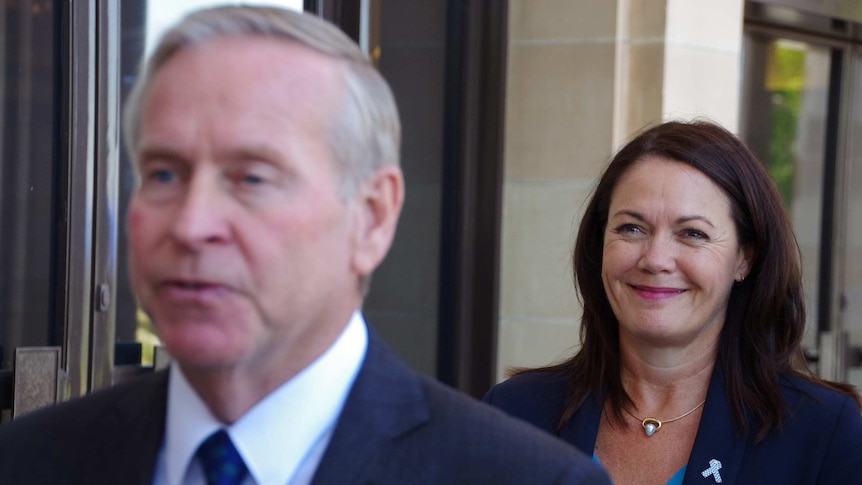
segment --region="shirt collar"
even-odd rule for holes
[[[329,438],[366,353],[368,342],[368,334],[364,320],[359,312],[355,312],[345,328],[330,348],[298,374],[275,390],[254,406],[237,421],[226,429],[257,483],[287,483],[313,447],[322,439]],[[167,484],[182,484],[198,445],[213,432],[224,426],[210,412],[204,403],[191,387],[177,366],[171,366],[168,393],[164,453]]]

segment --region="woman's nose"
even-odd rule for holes
[[[676,256],[672,241],[666,238],[656,237],[650,237],[643,247],[643,251],[639,263],[639,267],[648,272],[653,273],[670,272],[675,268],[676,260]]]

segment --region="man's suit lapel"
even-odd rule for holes
[[[736,483],[742,460],[746,450],[748,440],[736,431],[736,427],[727,398],[722,371],[716,367],[711,381],[696,438],[691,452],[684,479],[684,484],[705,485],[720,483]],[[720,478],[721,482],[717,481],[716,471]]]
[[[86,464],[87,470],[84,476],[88,477],[88,483],[107,483],[152,484],[157,456],[160,449],[164,433],[168,375],[167,371],[162,371],[150,376],[142,377],[131,385],[117,390],[120,394],[99,420],[100,428],[97,433],[100,439],[96,442],[89,442],[83,445],[94,449],[88,454],[94,458]]]
[[[391,460],[389,453],[383,453],[390,445],[393,440],[429,421],[430,414],[422,386],[417,376],[398,359],[373,332],[369,331],[369,345],[364,361],[350,392],[331,439],[313,480],[314,484],[366,483],[382,460]]]

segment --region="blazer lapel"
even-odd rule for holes
[[[746,438],[737,434],[725,391],[722,371],[716,368],[712,377],[698,431],[688,462],[684,479],[684,484],[705,485],[717,483],[735,483],[748,442]],[[593,454],[602,411],[602,405],[590,394],[559,434],[564,440],[573,444],[583,452],[589,455]],[[721,482],[717,482],[715,471],[720,475]]]
[[[566,441],[573,444],[580,450],[590,456],[594,453],[596,439],[602,413],[602,406],[595,398],[593,393],[590,393],[572,417],[565,427],[561,429],[559,435]]]
[[[685,484],[705,485],[719,483],[736,483],[742,460],[747,446],[748,440],[737,432],[725,390],[723,374],[716,365],[710,385],[696,438],[689,459],[684,479]]]
[[[107,392],[119,392],[112,407],[100,418],[99,441],[82,444],[94,449],[89,455],[94,458],[88,463],[87,474],[89,483],[109,483],[152,484],[157,456],[161,447],[164,431],[168,376],[167,371],[161,371],[150,376],[142,377],[127,387]]]
[[[375,471],[380,460],[388,459],[389,453],[381,453],[390,447],[392,440],[430,421],[430,414],[421,384],[417,376],[398,359],[369,328],[369,343],[367,353],[337,423],[329,445],[316,472],[312,484],[366,483]]]

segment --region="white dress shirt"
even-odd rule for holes
[[[204,403],[191,387],[176,365],[171,366],[169,379],[164,440],[158,457],[154,479],[154,485],[205,485],[202,468],[194,455],[200,444],[211,434],[224,427],[250,471],[245,484],[268,485],[272,484],[305,485],[310,483],[332,435],[336,423],[366,353],[368,336],[364,320],[359,312],[355,312],[347,326],[331,347],[301,372],[275,390],[227,428],[211,414]]]

